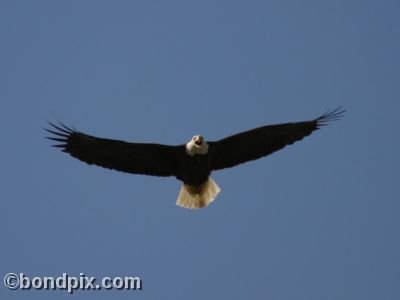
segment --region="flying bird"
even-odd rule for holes
[[[192,209],[206,207],[214,200],[220,191],[220,188],[210,176],[211,172],[236,166],[243,163],[261,158],[304,138],[328,123],[340,119],[346,111],[339,107],[332,111],[328,111],[317,118],[307,121],[286,123],[263,126],[236,134],[217,141],[207,141],[200,135],[195,135],[187,144],[175,145],[167,145],[152,143],[137,143],[101,138],[86,134],[72,127],[68,127],[61,122],[57,125],[49,122],[50,127],[45,129],[50,135],[48,139],[58,142],[54,147],[58,147],[63,151],[84,162],[106,168],[129,173],[164,177],[173,176],[183,182],[176,203],[179,206]]]

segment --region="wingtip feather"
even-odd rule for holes
[[[317,127],[319,128],[319,127],[327,125],[330,122],[339,120],[345,115],[343,114],[347,111],[341,106],[338,107],[332,110],[328,110],[314,121],[318,122],[317,123]]]
[[[59,121],[57,125],[49,121],[47,121],[48,124],[50,128],[43,128],[46,132],[51,134],[51,136],[45,136],[45,138],[56,142],[59,142],[61,144],[56,144],[51,146],[58,148],[62,148],[63,152],[67,146],[67,143],[69,138],[72,134],[79,133],[79,131],[75,130],[73,127],[71,128]]]

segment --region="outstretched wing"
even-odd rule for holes
[[[332,111],[328,111],[319,117],[310,121],[298,122],[264,126],[234,135],[215,142],[209,142],[210,147],[209,151],[212,159],[212,169],[215,170],[232,167],[239,164],[266,156],[291,144],[302,139],[329,122],[340,119],[343,115],[345,111],[340,107]]]
[[[103,167],[129,173],[159,176],[175,176],[177,167],[176,164],[179,151],[182,146],[172,146],[156,144],[142,143],[131,143],[123,141],[100,138],[85,134],[77,130],[68,127],[61,123],[58,126],[49,122],[51,129],[44,129],[53,135],[46,138],[60,143],[53,146],[58,147],[63,151],[80,160],[89,164],[94,164]]]

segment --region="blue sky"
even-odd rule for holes
[[[399,176],[398,112],[400,108],[400,26],[399,1],[3,1],[0,5],[0,72],[1,178],[0,225],[2,229],[0,265],[1,276],[9,272],[23,272],[29,276],[59,276],[64,272],[77,277],[81,271],[91,277],[139,275],[143,281],[143,291],[77,291],[72,297],[64,291],[11,291],[1,286],[0,299],[103,299],[111,296],[115,299],[358,299],[400,299]],[[191,212],[174,205],[181,184],[174,179],[129,175],[86,165],[50,147],[43,130],[47,120],[61,120],[93,135],[135,141],[181,144],[199,132],[211,141],[264,124],[311,119],[341,104],[347,111],[345,118],[321,130],[304,140],[264,159],[212,174],[222,191],[214,203],[206,209]]]

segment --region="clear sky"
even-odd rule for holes
[[[143,291],[76,291],[72,297],[66,291],[12,291],[0,286],[0,299],[106,299],[235,299],[400,299],[399,137],[400,83],[400,1],[277,1],[22,1],[0,0],[0,114],[1,136],[0,176],[1,278],[8,272],[22,272],[29,276],[59,276],[64,272],[76,277],[82,272],[89,276],[140,276],[143,281]],[[345,118],[322,129],[306,139],[264,159],[212,174],[223,190],[208,208],[195,211],[181,209],[174,204],[181,184],[175,179],[130,175],[87,165],[51,147],[42,128],[50,121],[60,120],[92,135],[133,141],[182,144],[199,132],[211,141],[264,124],[311,119],[341,104],[347,111]]]

